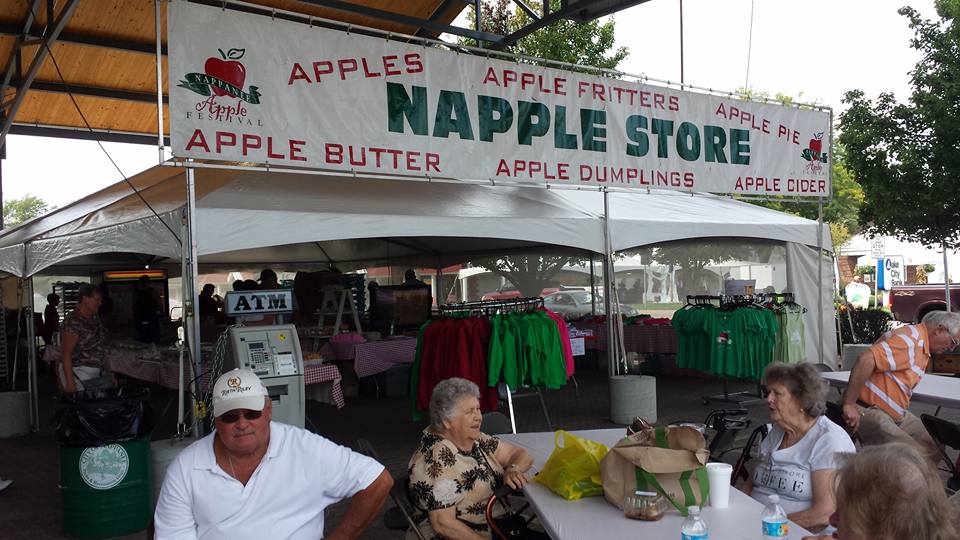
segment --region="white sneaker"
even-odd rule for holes
[[[9,479],[5,480],[1,478],[0,479],[0,491],[2,491],[8,487],[13,483],[13,480]]]

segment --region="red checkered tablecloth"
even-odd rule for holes
[[[677,353],[677,336],[672,326],[658,326],[628,325],[624,328],[624,343],[626,352],[673,354]],[[606,324],[584,323],[574,323],[575,327],[584,330],[593,330],[595,339],[592,348],[590,341],[586,341],[586,347],[606,351],[608,346],[607,331]]]
[[[172,389],[178,389],[178,354],[176,350],[146,346],[139,348],[127,347],[107,349],[105,363],[111,371]],[[304,385],[330,384],[329,397],[320,400],[341,408],[346,406],[341,385],[341,374],[335,365],[327,364],[307,364],[304,368]],[[58,347],[48,346],[45,350],[43,360],[52,363],[59,362],[61,355]],[[200,377],[198,387],[202,392],[210,388],[210,373],[205,371]],[[186,389],[191,381],[191,367],[188,360],[185,360],[183,382]],[[203,355],[205,359],[209,357],[205,350]]]
[[[330,393],[333,404],[340,408],[345,407],[345,402],[341,382],[342,377],[337,366],[329,364],[313,364],[305,366],[305,385],[330,384]]]
[[[414,363],[417,339],[404,337],[356,344],[350,343],[328,343],[322,347],[320,353],[325,360],[354,360],[354,369],[359,377],[365,377],[385,371],[397,364]]]

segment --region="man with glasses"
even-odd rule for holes
[[[235,369],[218,378],[214,386],[212,402],[215,431],[182,451],[168,468],[155,513],[156,539],[229,539],[233,540],[273,538],[296,539],[335,539],[357,538],[377,515],[393,484],[392,478],[382,465],[372,459],[303,429],[271,421],[273,404],[259,378],[251,370]],[[324,509],[329,505],[352,496],[352,501],[339,525],[324,537]]]
[[[940,460],[937,447],[919,419],[908,410],[913,390],[922,378],[932,353],[939,354],[954,348],[960,343],[960,314],[941,311],[927,313],[919,324],[904,326],[888,332],[858,357],[851,371],[848,384],[843,397],[843,418],[864,445],[879,444],[897,441],[917,444],[933,464]]]

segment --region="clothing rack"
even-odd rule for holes
[[[784,292],[780,293],[758,293],[747,295],[690,295],[686,297],[687,305],[694,306],[713,304],[714,301],[719,302],[721,309],[727,307],[739,307],[779,305],[796,305],[793,292]],[[704,405],[708,405],[712,402],[719,402],[735,404],[745,406],[763,401],[762,385],[757,381],[757,390],[755,394],[745,391],[730,393],[728,387],[728,377],[722,377],[723,393],[715,395],[701,397]],[[808,311],[803,307],[804,312]]]
[[[543,297],[527,297],[521,298],[480,301],[472,301],[444,304],[439,307],[439,311],[441,315],[467,311],[472,312],[482,312],[487,313],[505,308],[517,308],[532,309],[542,307],[544,303]]]
[[[509,299],[480,301],[470,301],[444,304],[439,307],[439,312],[441,316],[462,312],[474,312],[488,314],[504,311],[529,310],[540,308],[544,305],[544,299],[540,297],[526,297]],[[512,433],[517,434],[513,400],[517,398],[535,397],[539,399],[542,411],[549,431],[553,430],[543,395],[539,388],[519,389],[511,389],[506,383],[500,383],[500,402],[506,402],[508,410]]]
[[[766,305],[772,304],[776,306],[792,306],[790,305],[800,306],[795,301],[793,292],[786,292],[784,293],[759,293],[755,295],[760,299],[760,303]],[[803,307],[803,313],[807,313],[807,308]]]

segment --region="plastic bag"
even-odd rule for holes
[[[54,423],[58,442],[68,447],[92,447],[137,439],[149,435],[154,426],[154,415],[149,400],[149,389],[145,388],[132,391],[121,388],[111,388],[63,394],[57,397],[58,405],[54,418]]]
[[[563,430],[558,430],[555,434],[555,448],[539,473],[533,480],[545,486],[558,495],[569,500],[602,495],[603,491],[600,470],[600,462],[608,451],[608,446],[576,436]],[[561,435],[563,439],[563,446],[559,446]]]

